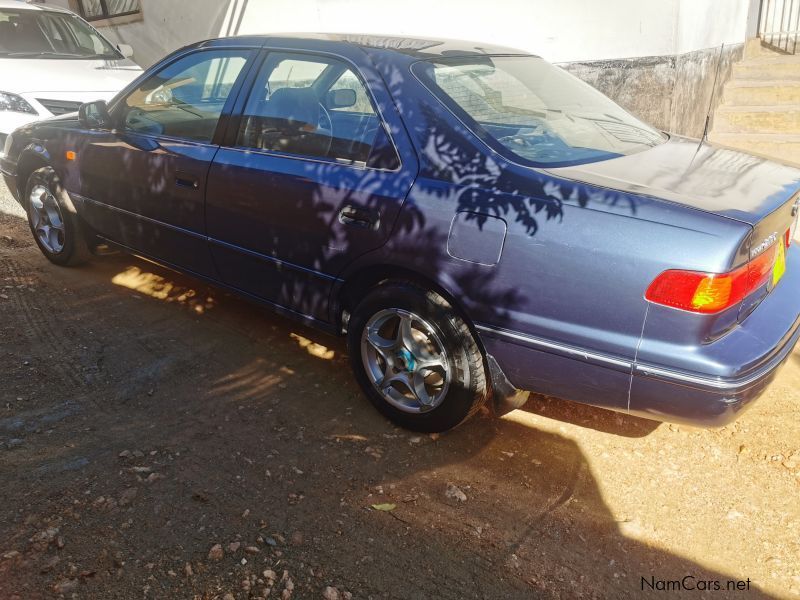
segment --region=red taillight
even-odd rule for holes
[[[769,281],[771,277],[775,261],[777,244],[773,246],[747,264],[729,273],[719,274],[677,270],[665,271],[654,280],[646,291],[645,298],[650,302],[698,313],[716,313],[738,304],[748,295]]]

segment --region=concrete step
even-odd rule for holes
[[[732,79],[743,80],[800,80],[800,55],[780,55],[746,60],[733,64]]]
[[[744,48],[743,57],[746,59],[752,59],[785,56],[785,53],[780,52],[768,46],[763,45],[759,38],[754,38],[747,41]]]
[[[723,133],[715,130],[709,134],[709,140],[713,143],[786,162],[800,166],[800,134],[776,134],[754,133],[745,134],[741,133]]]
[[[723,105],[717,108],[714,119],[714,130],[720,133],[761,133],[800,134],[800,106],[796,105],[738,106]]]
[[[723,95],[724,104],[735,106],[800,105],[800,80],[742,80],[732,79],[725,84]]]

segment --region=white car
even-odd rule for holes
[[[33,121],[76,111],[82,103],[100,100],[109,100],[126,85],[141,74],[142,69],[131,60],[132,48],[126,45],[115,46],[77,15],[67,10],[33,5],[17,0],[0,0],[0,155],[8,135],[16,128]]]

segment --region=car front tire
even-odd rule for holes
[[[46,258],[58,266],[76,266],[84,263],[91,257],[82,225],[73,204],[55,171],[50,167],[43,167],[32,173],[26,184],[25,198],[29,225],[35,241]]]
[[[373,290],[355,308],[348,324],[348,346],[352,368],[361,387],[374,406],[387,418],[406,429],[422,432],[441,432],[457,426],[475,414],[486,401],[489,393],[484,359],[468,325],[441,295],[409,282],[387,282]]]

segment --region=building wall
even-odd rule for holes
[[[237,3],[226,0],[142,0],[143,20],[116,26],[102,27],[101,31],[116,42],[131,44],[134,48],[134,57],[142,66],[149,66],[164,56],[181,47],[200,40],[233,34],[234,19],[240,15],[232,15]]]
[[[726,44],[743,43],[746,37],[747,21],[753,0],[570,0],[406,0],[402,3],[381,3],[377,0],[142,0],[143,21],[102,28],[111,38],[134,45],[140,62],[147,66],[168,52],[196,40],[224,35],[310,31],[361,33],[380,33],[405,36],[444,37],[478,40],[518,48],[538,54],[553,62],[571,62],[651,56],[669,56]],[[46,0],[51,4],[75,4],[75,0]]]
[[[751,30],[759,0],[428,0],[404,0],[401,4],[374,0],[141,0],[143,16],[139,21],[102,27],[101,31],[114,41],[133,45],[137,62],[146,67],[173,50],[199,39],[236,34],[309,31],[372,33],[427,37],[447,37],[478,40],[519,48],[560,64],[608,94],[633,113],[663,129],[692,136],[701,136],[709,107],[714,108],[721,94],[711,94],[715,78],[717,89],[727,80],[731,63],[741,57],[743,44]],[[76,0],[46,0],[50,3],[75,4]]]
[[[706,124],[706,117],[710,117],[709,130],[714,111],[722,99],[722,88],[730,76],[733,64],[742,58],[744,44],[732,44],[719,48],[702,49],[677,55],[566,63],[560,65],[615,100],[619,104],[645,121],[665,131],[697,138],[702,137]]]
[[[242,24],[242,33],[258,33],[266,31],[320,31],[386,33],[411,36],[474,39],[518,48],[538,54],[553,62],[567,62],[645,56],[673,55],[726,43],[744,42],[750,0],[494,0],[405,0],[389,15],[373,0],[250,0],[246,5],[246,17]]]

